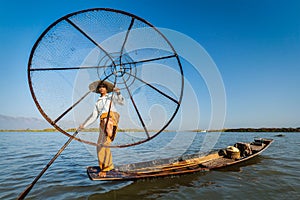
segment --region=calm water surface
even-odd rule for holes
[[[76,141],[72,142],[39,180],[29,194],[26,199],[156,199],[300,199],[300,133],[282,133],[285,137],[275,137],[278,133],[226,133],[216,134],[211,138],[207,137],[206,133],[161,133],[158,137],[147,143],[130,148],[113,149],[114,164],[121,164],[175,156],[180,154],[198,152],[203,145],[203,140],[206,144],[216,141],[214,148],[222,148],[240,141],[246,142],[252,141],[254,137],[264,137],[276,139],[274,143],[261,155],[241,165],[222,170],[171,177],[137,181],[107,182],[90,181],[86,174],[86,166],[97,165],[94,149]],[[0,156],[0,199],[16,199],[21,192],[27,187],[67,140],[67,137],[59,133],[0,133]]]

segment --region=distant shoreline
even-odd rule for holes
[[[239,128],[231,129],[213,130],[206,130],[206,132],[300,132],[300,127],[296,127],[298,128]],[[203,132],[203,130],[193,130],[193,132]]]
[[[227,129],[223,132],[300,132],[300,127],[296,128],[256,128],[258,129],[252,128],[247,128],[231,129]]]
[[[183,130],[181,131],[192,132],[300,132],[300,127],[296,127],[298,128],[240,128],[232,129],[212,130],[202,130],[198,129],[194,130]],[[7,129],[9,130],[4,129],[0,130],[0,132],[59,132],[59,131],[53,128],[47,128],[45,129]],[[145,130],[133,129],[120,129],[119,132],[142,132]],[[90,129],[85,129],[81,131],[83,132],[98,132],[98,128],[88,128]],[[66,130],[66,132],[75,132],[76,130],[75,128],[71,128]],[[177,130],[164,130],[164,132],[170,132],[175,131]],[[151,130],[148,132],[156,132],[155,130]]]

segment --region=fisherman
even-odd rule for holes
[[[101,81],[96,81],[90,84],[90,89],[95,92],[101,94],[95,105],[94,109],[92,113],[85,123],[80,125],[80,130],[92,124],[100,115],[99,135],[97,143],[97,153],[100,170],[99,175],[101,177],[106,177],[106,173],[114,168],[112,160],[112,156],[110,148],[105,146],[109,146],[114,139],[116,134],[119,120],[119,113],[116,111],[115,104],[124,105],[124,99],[120,92],[120,88],[114,88],[113,84],[109,82],[99,80]]]

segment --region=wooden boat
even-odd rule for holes
[[[258,155],[268,148],[273,141],[273,139],[259,138],[254,140],[254,142],[248,143],[239,142],[234,145],[231,149],[227,148],[212,152],[206,155],[202,154],[194,154],[173,158],[162,159],[144,162],[135,163],[126,165],[116,166],[114,170],[107,172],[106,177],[99,177],[98,174],[100,171],[99,167],[95,166],[91,166],[87,167],[87,174],[91,180],[107,180],[105,181],[112,180],[133,180],[149,178],[171,176],[192,173],[199,172],[203,172],[221,168],[243,162],[252,158]],[[238,149],[238,152],[231,152],[232,148]]]

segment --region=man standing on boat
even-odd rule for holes
[[[116,134],[119,120],[119,113],[116,111],[115,104],[124,105],[124,99],[120,92],[120,88],[114,88],[113,84],[109,82],[99,80],[101,81],[96,81],[90,84],[89,88],[93,91],[101,94],[95,105],[93,112],[84,124],[80,125],[80,130],[92,124],[100,115],[99,137],[97,143],[98,144],[97,149],[97,153],[100,170],[99,177],[105,177],[107,172],[113,169],[114,167],[112,160],[112,156],[110,148],[105,146],[109,146],[114,139]]]

